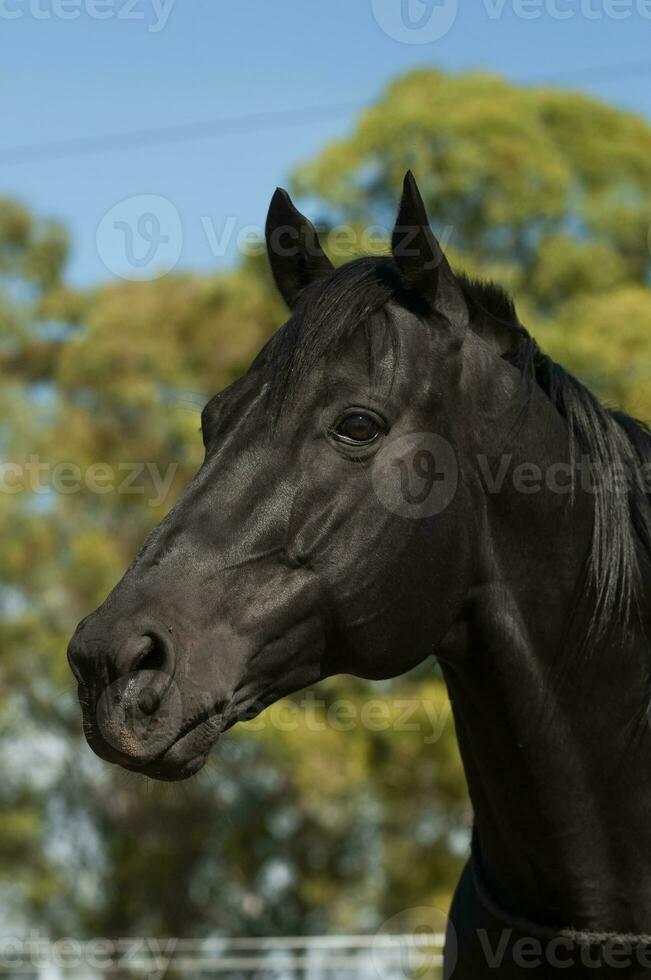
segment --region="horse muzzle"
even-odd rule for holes
[[[105,760],[159,779],[180,779],[191,775],[200,768],[223,725],[223,714],[228,698],[209,698],[184,677],[177,674],[177,648],[169,631],[147,624],[132,630],[133,635],[118,638],[121,631],[119,623],[109,631],[97,629],[91,617],[80,624],[68,647],[68,659],[78,684],[78,691],[83,713],[83,729],[90,747]]]

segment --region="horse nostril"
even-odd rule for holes
[[[156,712],[160,706],[161,700],[160,694],[154,688],[149,687],[142,690],[138,695],[137,702],[139,710],[145,715],[150,716]]]
[[[116,663],[118,675],[121,675],[138,671],[148,671],[154,673],[163,673],[171,675],[173,671],[173,658],[172,651],[156,636],[152,634],[147,634],[128,641],[121,650]]]
[[[164,668],[166,659],[164,647],[152,636],[145,636],[141,638],[139,645],[140,653],[136,652],[135,659],[133,663],[132,670],[144,670],[159,671]]]
[[[116,660],[117,680],[124,704],[130,702],[140,715],[149,717],[154,715],[159,711],[171,685],[175,662],[173,647],[156,633],[152,633],[130,638],[123,646]]]

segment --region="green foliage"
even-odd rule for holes
[[[435,226],[459,269],[499,281],[514,293],[522,319],[556,357],[591,383],[608,399],[651,420],[648,345],[649,280],[651,272],[651,127],[642,119],[582,95],[550,89],[518,88],[496,77],[480,74],[448,75],[433,69],[413,72],[392,83],[377,104],[363,114],[351,136],[329,146],[314,160],[295,169],[294,191],[320,199],[336,221],[383,225],[388,231],[394,218],[396,194],[406,169],[413,168]]]
[[[565,363],[571,363],[574,369],[587,383],[600,392],[607,404],[645,420],[651,420],[651,386],[648,381],[651,374],[651,290],[640,286],[628,284],[601,295],[581,295],[562,306],[553,322],[542,329],[540,335]]]
[[[120,283],[79,295],[64,282],[65,235],[12,202],[0,202],[0,450],[3,459],[28,469],[34,457],[51,467],[16,492],[0,492],[0,744],[6,777],[0,792],[0,900],[28,925],[76,935],[205,935],[213,930],[266,933],[367,929],[406,907],[448,903],[468,833],[469,811],[444,689],[429,665],[391,685],[374,686],[337,678],[313,691],[317,706],[301,695],[269,711],[261,722],[238,728],[220,743],[206,772],[176,788],[145,784],[94,759],[84,744],[64,647],[77,621],[106,597],[150,529],[164,514],[201,461],[199,414],[205,399],[239,375],[284,316],[263,262],[251,259],[233,272],[215,277],[171,276],[155,283]],[[518,89],[495,77],[422,71],[400,78],[360,120],[355,132],[296,170],[295,190],[318,198],[330,226],[342,221],[352,228],[348,257],[361,252],[360,233],[374,223],[390,231],[403,172],[414,168],[439,232],[449,230],[455,263],[471,273],[493,276],[514,291],[523,320],[545,346],[614,404],[651,419],[649,336],[651,325],[647,228],[651,205],[651,129],[641,120],[584,97],[552,90]],[[91,491],[85,479],[99,461],[111,468],[117,483],[123,464],[149,463],[171,479],[162,495],[145,472],[139,493]],[[66,463],[80,468],[79,490],[52,492],[53,468]],[[382,725],[362,719],[370,703],[385,706]],[[356,718],[352,728],[322,721],[327,711]],[[400,702],[413,704],[409,728],[400,723]],[[329,241],[338,262],[342,243]]]

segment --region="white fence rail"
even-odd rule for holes
[[[210,977],[267,980],[327,980],[340,975],[351,980],[439,980],[444,934],[431,932],[417,935],[341,935],[258,938],[215,938],[207,940],[151,939],[96,940],[84,943],[68,939],[55,942],[0,939],[0,977],[7,980],[127,980],[180,980]]]

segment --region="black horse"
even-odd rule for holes
[[[651,740],[647,714],[650,693],[651,433],[642,424],[606,408],[580,383],[539,350],[501,289],[454,275],[433,236],[414,178],[407,174],[390,257],[357,259],[335,270],[322,250],[315,230],[280,189],[273,197],[267,225],[268,252],[275,280],[292,313],[242,378],[210,401],[202,414],[205,462],[177,504],[152,534],[106,602],[80,624],[69,648],[90,745],[104,759],[159,779],[183,779],[199,770],[219,733],[289,693],[339,671],[367,678],[392,678],[436,654],[449,689],[475,816],[473,853],[459,885],[451,914],[446,973],[475,980],[485,976],[651,976]]]

